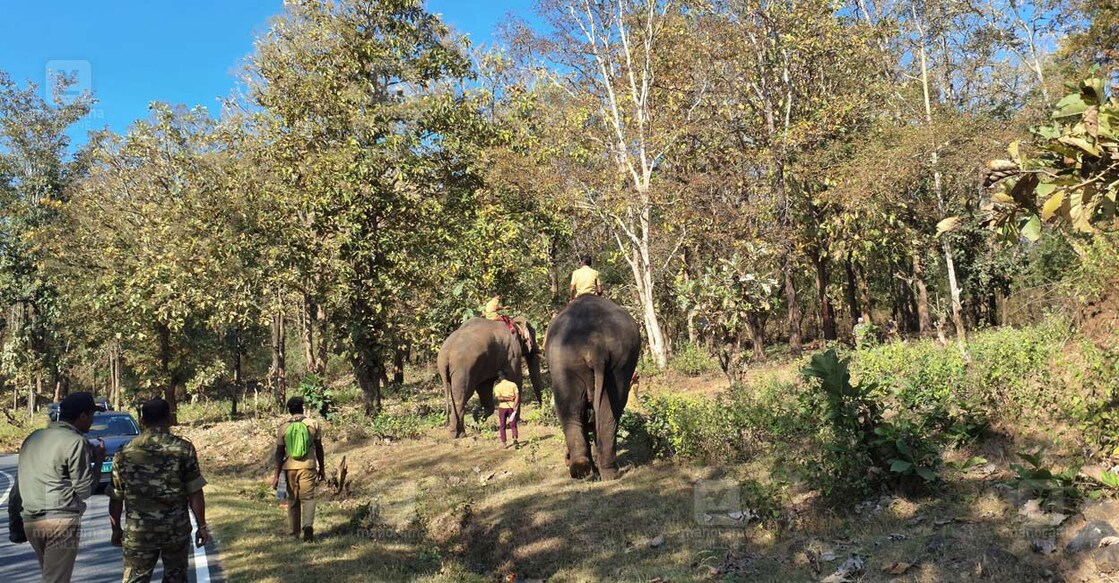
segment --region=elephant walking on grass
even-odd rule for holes
[[[587,294],[578,297],[553,319],[546,333],[546,358],[551,376],[556,409],[565,437],[570,475],[574,478],[585,478],[595,472],[588,433],[593,429],[595,437],[597,469],[602,479],[617,478],[616,443],[618,424],[623,412],[640,353],[640,332],[637,323],[626,311],[607,299]],[[594,419],[592,429],[589,415],[592,411]]]
[[[507,379],[516,384],[520,393],[522,386],[522,359],[527,362],[531,381],[535,392],[537,404],[541,403],[540,357],[534,329],[525,318],[519,317],[512,320],[520,334],[514,335],[503,321],[478,318],[469,320],[447,338],[439,352],[437,363],[447,400],[448,427],[452,438],[465,437],[464,417],[468,400],[477,392],[487,417],[494,412],[493,386],[499,371],[504,372]]]

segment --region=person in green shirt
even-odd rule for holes
[[[508,379],[503,371],[499,371],[497,381],[494,386],[494,397],[497,402],[497,407],[499,427],[499,434],[503,449],[507,447],[507,427],[511,432],[515,446],[518,439],[517,421],[516,416],[519,409],[519,391],[517,385]]]
[[[569,301],[573,300],[579,296],[592,293],[601,296],[603,292],[598,272],[591,267],[592,260],[589,255],[582,255],[579,260],[579,266],[572,274],[570,288],[570,296]]]
[[[83,435],[90,430],[97,407],[91,392],[77,392],[69,395],[60,403],[58,420],[34,432],[24,441],[19,450],[17,487],[22,508],[25,534],[37,557],[44,582],[68,583],[71,579],[80,539],[81,517],[86,508],[85,501],[92,495],[100,480],[100,473],[105,454],[104,443],[92,446]]]

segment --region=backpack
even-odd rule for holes
[[[310,432],[306,425],[300,419],[290,422],[285,430],[285,449],[289,458],[302,459],[308,455],[311,438]]]

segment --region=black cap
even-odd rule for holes
[[[63,399],[59,405],[59,419],[72,421],[84,413],[91,413],[97,411],[98,408],[93,396],[90,392],[76,392],[69,395]]]
[[[170,406],[168,402],[161,398],[154,398],[143,403],[140,408],[140,420],[142,424],[149,426],[161,423],[170,419]]]

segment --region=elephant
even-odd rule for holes
[[[541,403],[540,350],[536,340],[536,332],[524,317],[517,317],[512,320],[520,335],[514,335],[503,321],[478,318],[469,320],[447,338],[439,351],[437,363],[447,400],[448,427],[452,438],[465,437],[464,417],[467,403],[473,394],[477,393],[488,418],[494,409],[493,386],[499,371],[503,371],[507,379],[515,383],[520,391],[522,386],[522,358],[527,362],[531,380],[536,396],[537,404]]]
[[[635,320],[624,310],[609,300],[595,295],[587,294],[578,297],[556,316],[548,327],[545,340],[546,358],[551,377],[556,410],[565,437],[568,467],[572,478],[586,478],[595,472],[588,435],[591,429],[589,415],[593,410],[598,474],[603,480],[617,478],[616,445],[618,424],[623,412],[641,349],[640,330]]]

